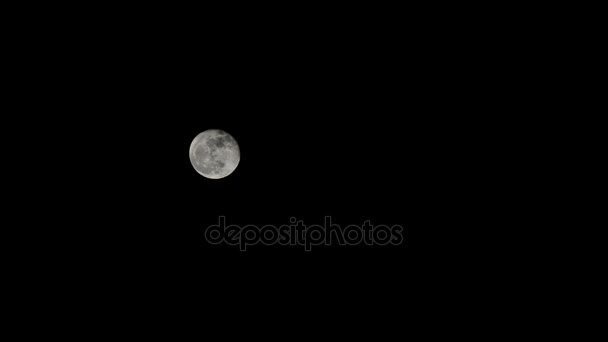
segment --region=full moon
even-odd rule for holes
[[[238,166],[240,159],[240,150],[236,141],[231,135],[224,131],[216,129],[211,129],[198,134],[191,143],[189,152],[190,160],[195,170],[204,177],[211,179],[220,179],[229,176]]]

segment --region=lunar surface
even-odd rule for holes
[[[213,129],[202,132],[195,137],[191,144],[189,153],[191,162],[194,168],[197,172],[205,177],[212,179],[219,179],[229,176],[237,167],[240,160],[240,149],[235,139],[230,134],[221,130]]]

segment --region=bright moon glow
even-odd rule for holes
[[[216,129],[211,129],[198,134],[191,143],[189,155],[192,165],[197,172],[205,177],[212,179],[218,179],[226,177],[232,173],[238,166],[240,159],[240,150],[236,141],[231,135],[224,131]]]

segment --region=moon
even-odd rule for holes
[[[201,175],[210,179],[220,179],[228,176],[234,172],[240,161],[240,151],[239,146],[235,139],[225,131],[217,129],[211,129],[198,134],[191,143],[189,152],[190,160],[195,170]]]

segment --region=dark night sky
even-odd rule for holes
[[[117,103],[128,116],[117,116],[114,137],[123,162],[114,172],[120,181],[115,195],[121,204],[120,212],[128,216],[129,245],[138,258],[160,263],[171,270],[181,269],[190,276],[209,268],[250,272],[322,272],[329,276],[335,272],[388,271],[387,277],[397,277],[400,273],[390,273],[408,266],[415,248],[409,235],[416,225],[434,182],[429,165],[435,156],[427,154],[437,143],[433,137],[434,100],[424,67],[405,50],[373,48],[371,53],[359,46],[323,48],[310,44],[303,48],[309,54],[289,54],[277,59],[282,44],[229,54],[229,58],[207,46],[179,55],[156,59],[137,73],[149,74],[149,80],[124,85],[127,98]],[[219,215],[225,215],[231,224],[286,224],[292,215],[310,224],[323,223],[323,216],[330,215],[341,225],[360,224],[370,218],[374,224],[402,225],[406,227],[406,243],[398,247],[330,247],[307,253],[298,247],[254,247],[245,254],[230,246],[209,246],[203,242],[203,231],[208,225],[216,223]],[[189,162],[188,151],[192,138],[209,128],[220,128],[232,134],[241,146],[242,159],[235,173],[222,180],[208,180],[197,174]]]
[[[42,180],[41,196],[28,196],[45,208],[22,216],[43,219],[41,235],[25,230],[49,249],[31,258],[47,272],[33,282],[35,293],[46,292],[60,303],[47,309],[64,308],[63,290],[88,309],[106,307],[101,324],[124,314],[126,324],[152,316],[164,325],[166,315],[182,324],[194,311],[226,321],[232,330],[248,331],[233,323],[234,316],[267,318],[260,313],[270,310],[291,320],[290,311],[314,310],[305,323],[316,324],[313,318],[332,322],[335,308],[355,315],[380,317],[383,324],[402,329],[405,314],[427,320],[433,329],[453,333],[431,319],[437,314],[466,319],[469,325],[479,323],[456,311],[470,304],[450,305],[450,300],[470,301],[464,290],[477,295],[504,281],[496,261],[488,256],[510,231],[495,228],[511,214],[494,214],[502,205],[492,197],[505,197],[507,212],[521,208],[520,199],[502,196],[519,181],[513,175],[526,175],[529,167],[504,147],[521,138],[512,134],[506,124],[527,127],[531,109],[513,102],[526,79],[514,60],[527,63],[527,52],[512,52],[499,35],[518,23],[499,24],[492,31],[493,12],[475,15],[476,5],[451,4],[453,8],[433,3],[426,9],[402,8],[374,10],[352,4],[334,10],[324,8],[306,16],[304,9],[262,8],[263,17],[237,5],[223,11],[171,7],[167,4],[109,10],[61,9],[70,20],[48,14],[43,7],[29,9],[50,22],[14,30],[32,30],[31,38],[21,40],[16,54],[26,65],[15,89],[30,87],[41,94],[23,100],[18,114],[41,133],[22,134],[15,144],[28,140],[34,155],[33,179]],[[307,224],[322,224],[326,215],[342,226],[371,223],[406,227],[402,246],[345,246],[315,247],[308,253],[300,246],[252,246],[245,253],[230,245],[211,246],[204,241],[204,230],[225,215],[229,224],[285,225],[293,216]],[[188,150],[195,135],[212,128],[226,130],[240,143],[241,161],[234,174],[220,180],[205,179],[192,168]],[[41,143],[50,153],[48,162],[37,155]],[[455,6],[478,21],[459,15]],[[355,331],[367,324],[348,323]],[[480,231],[468,228],[481,222]],[[487,275],[496,269],[496,279]]]
[[[143,31],[143,26],[112,32],[83,33],[71,87],[75,88],[75,111],[86,109],[89,114],[78,122],[83,137],[89,137],[93,129],[101,138],[86,150],[96,149],[96,158],[85,162],[104,176],[99,180],[83,179],[82,191],[88,195],[103,194],[97,203],[83,202],[83,223],[96,226],[103,252],[96,257],[102,265],[109,263],[129,277],[174,279],[175,284],[233,285],[239,279],[257,279],[261,281],[300,281],[319,285],[321,280],[338,284],[374,279],[377,286],[399,287],[412,279],[407,274],[426,271],[424,265],[431,257],[428,239],[420,240],[421,227],[431,225],[438,215],[433,203],[444,200],[445,184],[453,179],[458,165],[448,160],[456,118],[452,109],[460,105],[466,84],[457,82],[464,68],[455,68],[456,54],[446,60],[445,53],[455,48],[427,38],[433,35],[430,23],[392,20],[350,30],[345,27],[308,29],[300,25],[291,30],[275,28],[217,28],[208,23],[174,21],[169,30],[159,24]],[[373,224],[401,225],[405,227],[405,244],[395,247],[322,247],[307,253],[300,247],[253,247],[244,254],[229,246],[208,246],[203,240],[203,230],[215,222],[223,214],[231,224],[287,224],[292,216],[311,224],[321,224],[327,214],[343,226],[371,220]],[[223,129],[233,135],[240,145],[242,160],[233,175],[221,180],[209,180],[197,174],[188,161],[189,144],[198,133],[211,128]],[[435,229],[425,229],[424,235],[440,234]],[[92,83],[94,89],[78,85]]]

